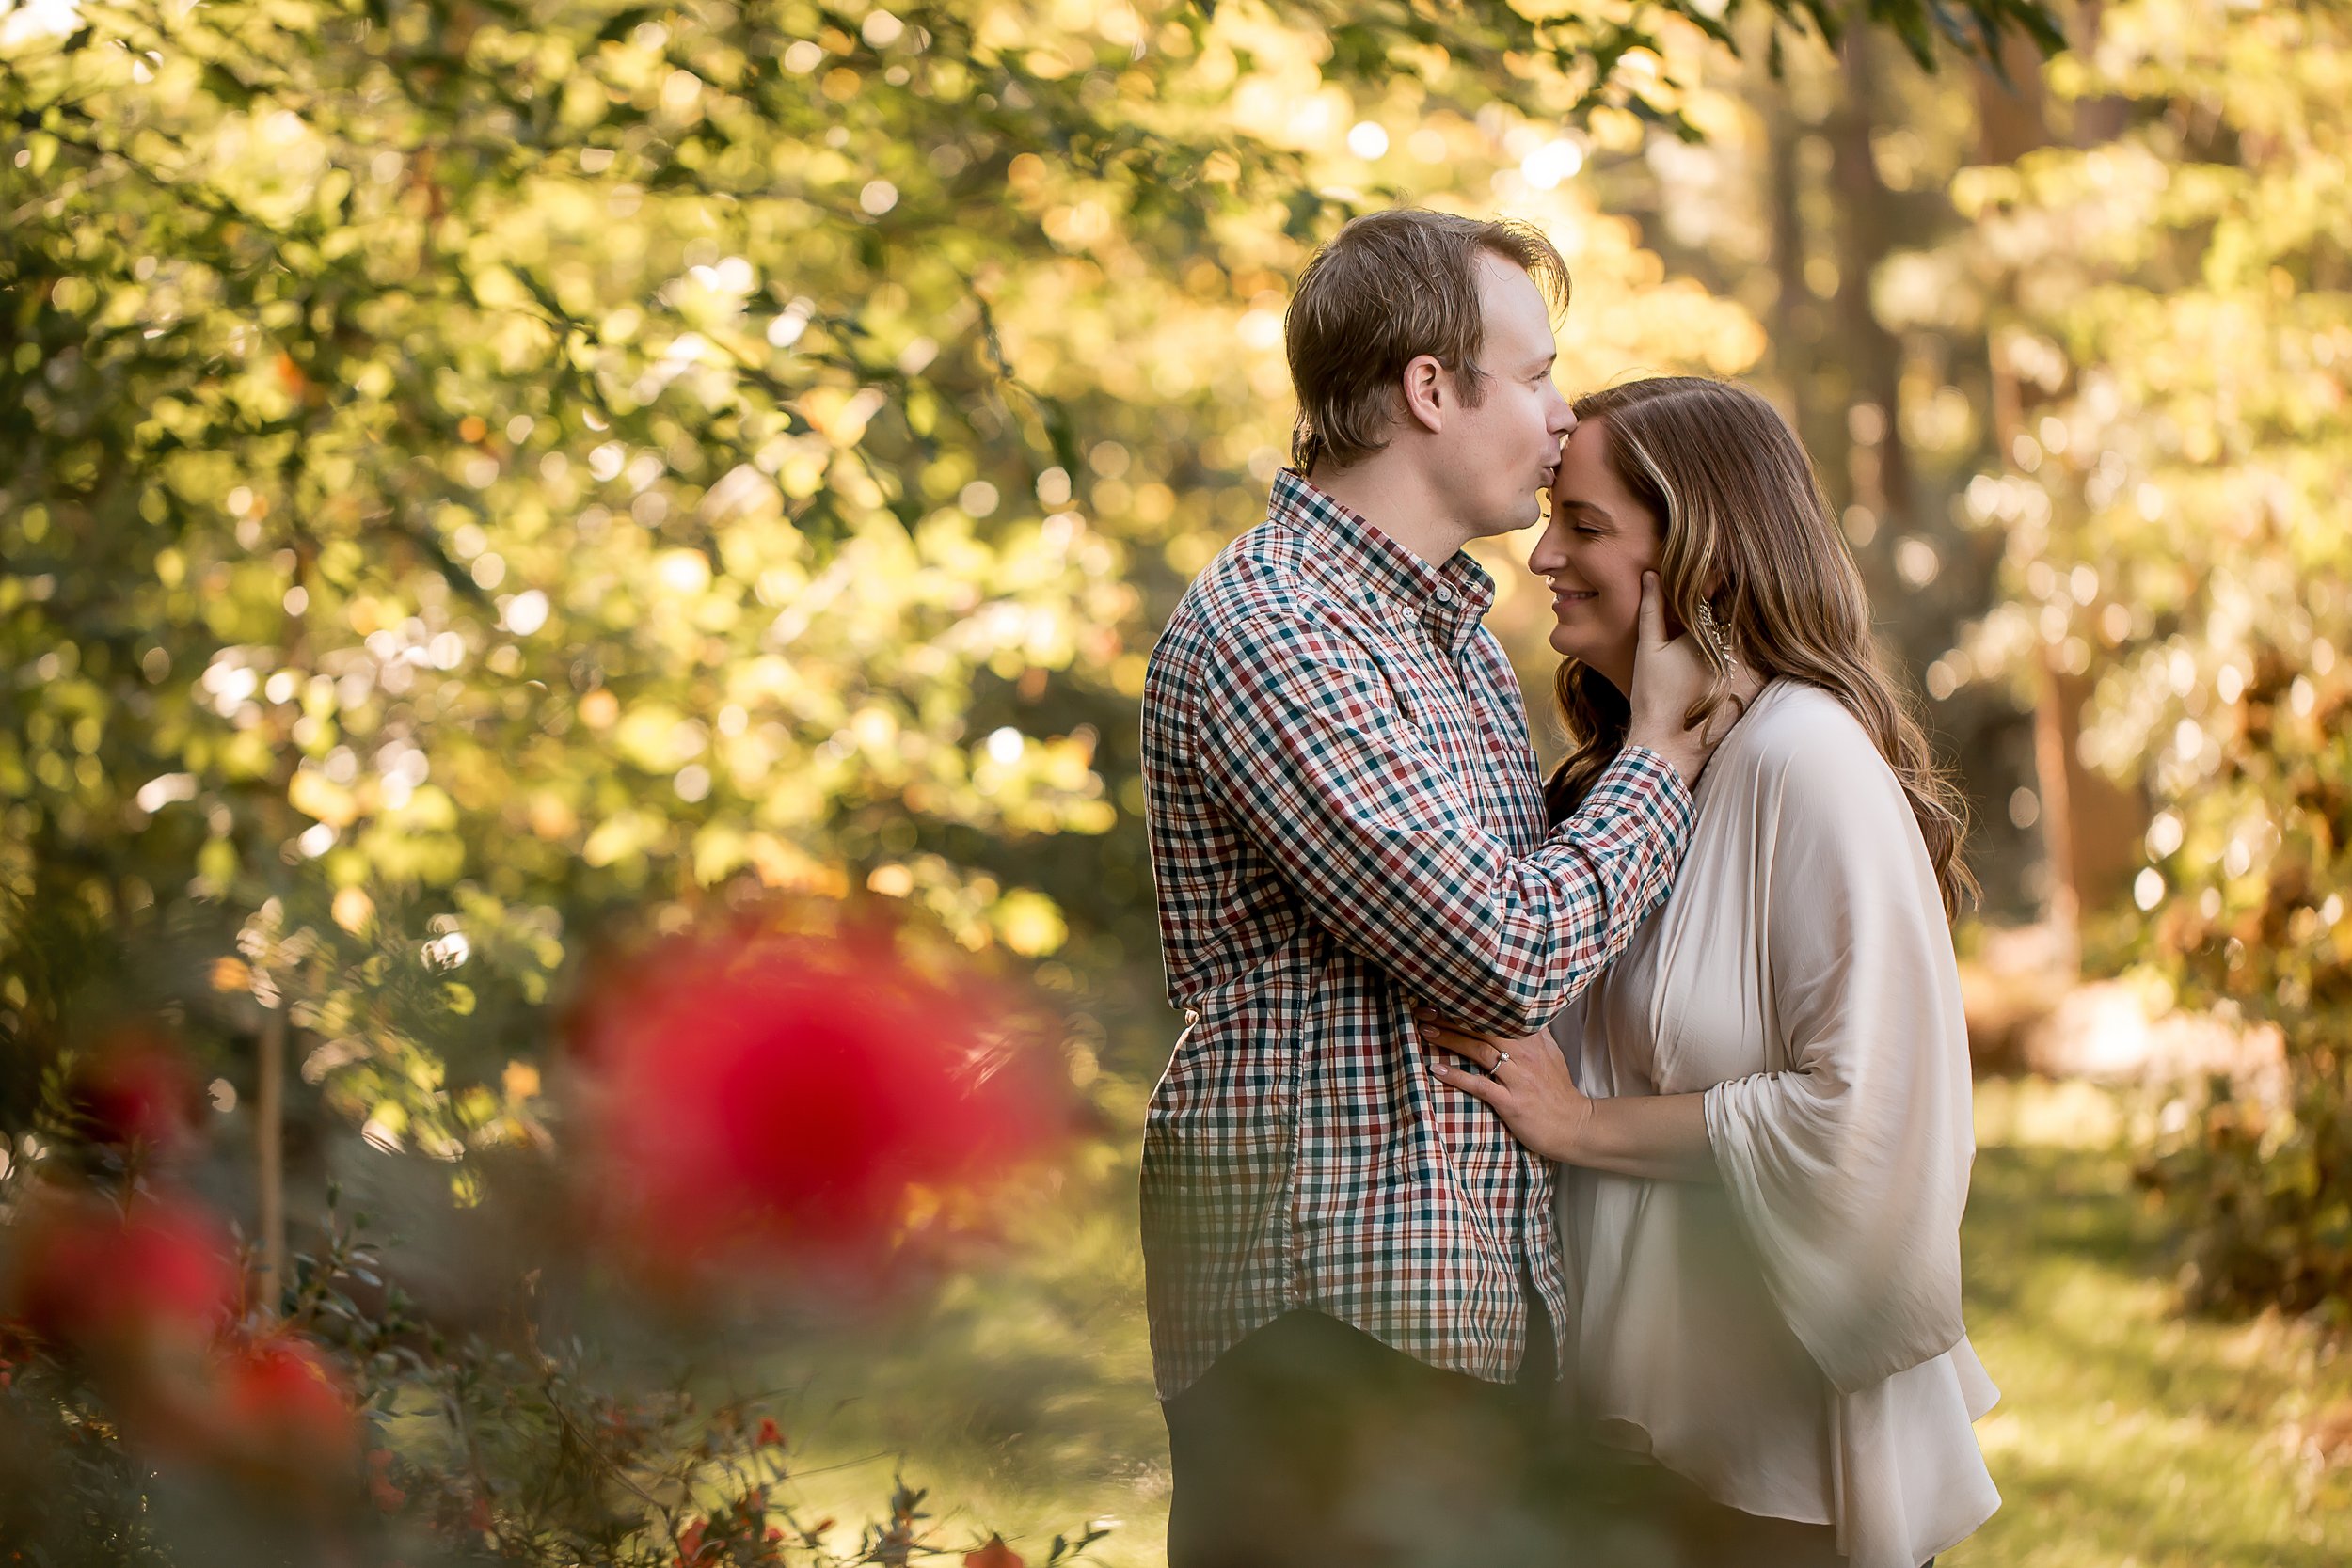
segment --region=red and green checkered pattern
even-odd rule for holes
[[[1547,839],[1520,691],[1498,644],[1481,624],[1494,583],[1466,554],[1431,567],[1294,472],[1277,479],[1267,521],[1226,548],[1191,587],[1154,652],[1143,699],[1143,772],[1170,999],[1190,1020],[1149,1108],[1142,1174],[1143,1234],[1158,1392],[1171,1399],[1244,1336],[1294,1307],[1321,1309],[1427,1363],[1499,1382],[1515,1373],[1528,1330],[1520,1276],[1532,1277],[1559,1326],[1566,1313],[1552,1229],[1550,1166],[1521,1149],[1491,1109],[1432,1078],[1410,1015],[1422,1000],[1455,1021],[1516,1036],[1537,1029],[1606,963],[1667,892],[1689,833],[1692,801],[1672,768],[1649,751],[1627,750],[1574,818]]]

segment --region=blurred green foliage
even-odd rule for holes
[[[1131,721],[1151,635],[1184,581],[1261,507],[1289,424],[1279,311],[1306,248],[1359,207],[1405,199],[1530,217],[1570,256],[1579,290],[1562,379],[1586,387],[1637,367],[1742,372],[1763,349],[1752,312],[1668,269],[1574,172],[1710,126],[1699,65],[1725,40],[1836,22],[1819,5],[1210,7],[1027,0],[887,9],[813,5],[46,0],[0,14],[0,1118],[9,1192],[38,1184],[40,1068],[116,1012],[165,1009],[211,1045],[224,1154],[258,1132],[252,1044],[292,1024],[296,1212],[368,1147],[415,1149],[475,1198],[496,1146],[548,1147],[539,1069],[546,1011],[606,923],[670,927],[747,903],[809,895],[917,901],[967,947],[1005,949],[1063,992],[1141,983],[1152,936]],[[1071,1322],[1136,1294],[1123,1235],[1126,1151],[1100,1146],[1040,1216],[1120,1265],[949,1292],[932,1338],[1023,1347],[1018,1367],[955,1392],[1006,1440],[1073,1419]],[[1874,6],[1913,48],[2048,24],[2022,0],[1949,7]],[[1097,1016],[1074,1007],[1069,1069],[1123,1120],[1137,1090]],[[469,1371],[528,1472],[550,1429],[508,1396],[548,1366]],[[1084,1418],[1125,1431],[1150,1411],[1131,1335],[1124,1383]],[[402,1482],[434,1496],[428,1442],[401,1440]],[[511,1283],[521,1248],[453,1273],[481,1287]],[[867,1368],[868,1384],[935,1383],[933,1363]],[[201,1181],[242,1210],[246,1182],[222,1161]]]
[[[321,1110],[433,1157],[541,1141],[540,1017],[606,922],[664,926],[790,894],[916,900],[971,947],[1005,949],[1073,1001],[1070,1069],[1123,1123],[1165,1039],[1098,993],[1156,981],[1131,717],[1152,633],[1185,580],[1257,513],[1288,436],[1279,312],[1306,249],[1353,210],[1400,200],[1531,217],[1568,253],[1578,281],[1560,376],[1573,389],[1645,369],[1757,372],[1801,417],[1900,658],[1924,672],[1947,736],[2007,746],[2051,673],[2092,683],[2079,757],[2149,798],[2145,870],[2091,945],[2286,1036],[2287,1102],[2219,1097],[2166,1134],[2148,1171],[2185,1222],[2200,1299],[2307,1307],[2352,1300],[2352,535],[2342,502],[2352,303],[2344,203],[2352,43],[2342,10],[2266,0],[2121,0],[2074,18],[2077,54],[1930,76],[1852,32],[1837,55],[1788,43],[1844,14],[1812,3],[1194,5],[1023,0],[880,9],[770,0],[679,5],[43,0],[0,27],[0,1131],[24,1132],[39,1062],[108,1009],[162,1004],[196,1014],[249,1116],[248,1042],[282,1008]],[[2121,1164],[1994,1149],[1972,1228],[1976,1325],[2014,1401],[1986,1434],[2018,1507],[1955,1560],[2333,1560],[2292,1515],[2341,1485],[2240,1463],[2259,1441],[2322,1442],[2341,1379],[2265,1386],[2252,1416],[2227,1386],[2277,1347],[2165,1322],[2151,1235],[2112,1196]],[[951,1291],[926,1329],[937,1354],[859,1370],[877,1397],[826,1443],[950,1452],[1047,1519],[1069,1475],[1155,1506],[1122,1152],[1099,1147],[1040,1211],[1052,1264]],[[1906,50],[2048,29],[2038,7],[1868,7]],[[1546,658],[1518,563],[1494,551],[1502,633]],[[1993,122],[2040,93],[2035,148],[2002,147]],[[1993,576],[2003,603],[1947,654]],[[2128,1324],[2106,1361],[2071,1341]]]
[[[1981,626],[1970,653],[1984,669],[2029,670],[2041,658],[2096,682],[2079,747],[2082,761],[2145,788],[2154,808],[2122,942],[2194,1004],[2284,1030],[2289,1082],[2283,1105],[2222,1090],[2161,1148],[2150,1176],[2173,1196],[2192,1238],[2193,1294],[2206,1301],[2352,1308],[2352,534],[2344,507],[2352,450],[2344,416],[2352,351],[2352,217],[2341,200],[2352,142],[2343,103],[2352,80],[2352,29],[2338,8],[2137,0],[2102,9],[2096,47],[2051,68],[2052,91],[2106,109],[2115,135],[1970,173],[1955,197],[1977,222],[1973,242],[2016,273],[2015,309],[1994,327],[2001,350],[2038,404],[2002,474],[1971,484],[1970,509],[2006,532],[2009,604]]]
[[[1718,7],[1360,8],[1347,16],[1093,3],[836,10],[797,0],[677,6],[66,1],[0,13],[0,1029],[36,1043],[70,1034],[77,997],[198,1006],[232,1040],[284,1007],[311,1082],[383,1137],[451,1153],[512,1118],[462,1115],[449,1086],[490,1080],[581,937],[609,915],[660,924],[770,893],[872,894],[923,902],[964,941],[1103,974],[1151,943],[1130,718],[1152,626],[1184,580],[1261,506],[1287,422],[1277,312],[1306,245],[1363,202],[1521,198],[1578,262],[1586,381],[1638,364],[1741,369],[1757,345],[1740,308],[1662,281],[1655,259],[1559,177],[1522,179],[1523,137],[1581,156],[1559,117],[1581,116],[1595,146],[1638,147],[1645,122],[1690,128],[1670,56],[1712,46]]]

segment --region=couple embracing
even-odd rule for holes
[[[1553,384],[1554,322],[1569,289],[1563,259],[1529,229],[1398,210],[1356,219],[1310,263],[1285,320],[1298,434],[1263,523],[1231,545],[1190,588],[1153,656],[1144,700],[1143,760],[1165,958],[1187,1026],[1151,1103],[1141,1181],[1152,1341],[1173,1460],[1170,1568],[1576,1563],[1613,1568],[1915,1568],[1975,1529],[1998,1504],[1970,1426],[1996,1399],[1961,1323],[1959,1231],[1973,1148],[1966,1050],[1948,914],[1966,888],[1956,799],[1872,650],[1868,604],[1802,447],[1770,404],[1738,386],[1680,377],[1627,383],[1568,404]],[[1541,493],[1553,502],[1528,565],[1550,583],[1566,759],[1539,780],[1517,681],[1482,622],[1494,584],[1462,546],[1542,521]]]

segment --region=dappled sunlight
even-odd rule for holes
[[[2343,524],[2352,322],[2344,16],[2281,0],[2123,0],[2058,15],[2032,0],[1878,0],[1832,45],[1797,2],[961,0],[956,3],[0,0],[0,1549],[47,1560],[501,1561],[543,1567],[1162,1564],[1171,1481],[1145,1321],[1136,1166],[1147,1102],[1184,1025],[1166,1002],[1136,715],[1155,641],[1189,581],[1262,517],[1295,432],[1284,315],[1307,259],[1353,214],[1401,204],[1522,221],[1555,244],[1573,276],[1552,380],[1569,397],[1653,373],[1740,378],[1788,416],[1867,589],[1883,659],[1967,793],[1983,901],[1957,928],[1978,1071],[1966,1287],[1971,1334],[2005,1400],[1976,1430],[2008,1501],[1956,1568],[2317,1568],[2352,1560],[2352,1167],[2344,1037],[2352,994],[2352,536]],[[1522,532],[1475,542],[1540,757],[1555,756],[1553,611]]]
[[[2127,1112],[2115,1090],[2082,1080],[1985,1079],[1978,1082],[1975,1094],[1976,1123],[1980,1149],[2012,1147],[2106,1150],[2114,1148],[2125,1130]]]
[[[1980,1149],[1967,1225],[1970,1333],[2005,1399],[1977,1428],[2006,1505],[1979,1535],[1949,1555],[1955,1564],[2109,1565],[2131,1559],[2149,1568],[2200,1568],[2222,1562],[2310,1565],[2337,1562],[2352,1545],[2352,1475],[2309,1438],[2352,1407],[2352,1363],[2315,1327],[2274,1317],[2239,1324],[2184,1316],[2167,1259],[2166,1229],[2130,1177],[2129,1158],[2113,1139],[2124,1116],[2114,1090],[1997,1079],[1979,1085]]]

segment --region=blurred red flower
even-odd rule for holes
[[[374,1449],[367,1453],[367,1482],[372,1499],[378,1509],[386,1513],[395,1512],[405,1504],[408,1494],[394,1481],[395,1456],[389,1449]]]
[[[176,1043],[157,1030],[133,1025],[104,1038],[77,1061],[68,1085],[68,1096],[83,1135],[94,1143],[167,1153],[179,1151],[195,1140],[202,1097],[187,1059]]]
[[[356,1465],[362,1433],[357,1408],[341,1373],[319,1346],[291,1334],[280,1334],[234,1347],[218,1370],[216,1415],[222,1455],[273,1474],[310,1475]]]
[[[36,1200],[20,1225],[9,1294],[11,1311],[40,1338],[62,1347],[99,1354],[142,1350],[162,1339],[183,1344],[208,1342],[236,1314],[242,1289],[230,1238],[209,1212],[175,1198],[142,1196],[127,1213],[95,1196],[52,1193]]]
[[[595,1208],[601,1221],[662,1274],[763,1256],[870,1279],[890,1264],[924,1203],[949,1204],[1040,1155],[1066,1126],[1059,1102],[1029,1060],[1002,1047],[1007,1003],[975,980],[930,974],[901,956],[886,931],[829,938],[739,935],[676,941],[624,966],[586,994],[570,1028],[591,1141]]]
[[[988,1544],[979,1549],[966,1554],[963,1559],[964,1568],[1024,1568],[1024,1560],[1005,1544],[1000,1536],[993,1536]]]

